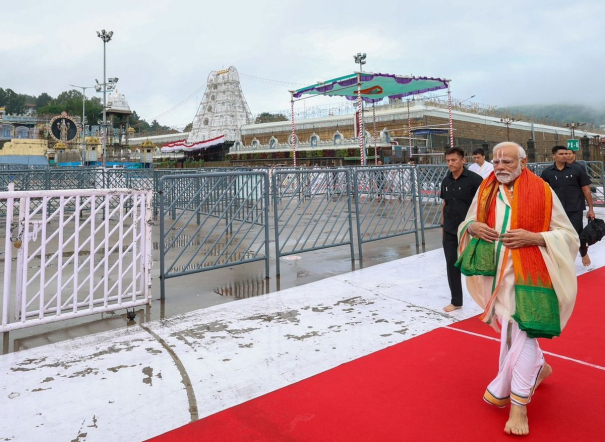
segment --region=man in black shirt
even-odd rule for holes
[[[480,175],[465,169],[464,151],[458,147],[451,147],[445,153],[446,164],[450,171],[443,180],[441,186],[441,197],[444,201],[442,208],[443,245],[446,262],[448,281],[451,293],[451,303],[444,308],[444,312],[451,312],[462,307],[463,297],[460,270],[454,266],[458,256],[458,227],[465,218],[471,203],[483,179]]]
[[[580,166],[576,164],[568,164],[569,152],[565,146],[555,146],[552,150],[554,160],[554,164],[542,171],[541,178],[549,184],[554,191],[561,202],[566,213],[577,233],[580,234],[583,228],[583,212],[586,207],[584,201],[588,202],[589,209],[587,212],[587,219],[594,219],[593,203],[592,196],[590,189],[591,182],[590,178],[584,169]],[[587,252],[587,244],[581,242],[580,252],[584,266],[588,266],[591,262]]]

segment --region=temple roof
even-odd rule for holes
[[[107,101],[108,112],[110,113],[129,114],[133,114],[125,97],[123,93],[122,95],[116,88],[115,92],[109,94]]]

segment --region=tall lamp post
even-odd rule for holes
[[[103,69],[104,73],[102,87],[103,85],[103,126],[102,149],[103,167],[106,163],[106,153],[107,131],[106,108],[106,94],[107,90],[106,79],[106,45],[111,39],[113,35],[113,31],[106,32],[104,29],[101,32],[97,31],[98,37],[102,39],[103,43]]]
[[[511,124],[516,121],[520,121],[521,120],[511,118],[509,117],[504,117],[506,118],[501,118],[500,121],[502,124],[506,125],[507,133],[507,141],[510,141],[509,130]]]
[[[360,119],[358,123],[359,138],[360,142],[360,147],[361,165],[364,166],[366,165],[366,161],[365,148],[364,137],[365,133],[363,117],[363,107],[361,93],[361,75],[363,66],[366,62],[366,53],[357,53],[354,57],[355,63],[359,64],[358,83],[358,110]]]
[[[567,123],[566,126],[567,127],[571,129],[571,138],[574,139],[575,139],[575,129],[581,127],[585,125],[587,123],[573,122],[571,123]]]
[[[79,86],[70,84],[70,86],[82,89],[82,98],[83,106],[81,127],[82,125],[82,166],[85,166],[86,158],[86,146],[85,139],[86,141],[85,119],[86,121],[85,114],[85,105],[86,99],[85,90],[95,87],[93,86]]]

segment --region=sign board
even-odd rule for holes
[[[577,139],[571,139],[567,140],[567,148],[568,150],[577,151],[579,150],[579,140]]]

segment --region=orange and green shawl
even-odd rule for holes
[[[539,337],[550,338],[561,334],[558,300],[547,268],[538,245],[516,249],[509,249],[512,258],[515,281],[515,291],[516,311],[513,318],[522,330],[526,331],[529,337],[535,338]],[[552,212],[552,192],[549,185],[525,167],[515,182],[512,196],[507,195],[511,204],[511,229],[524,229],[533,233],[549,231]],[[499,183],[493,174],[483,181],[478,193],[477,221],[484,222],[494,229],[496,220],[495,206]],[[495,283],[495,290],[482,317],[487,322],[493,314],[493,307],[497,290]]]

